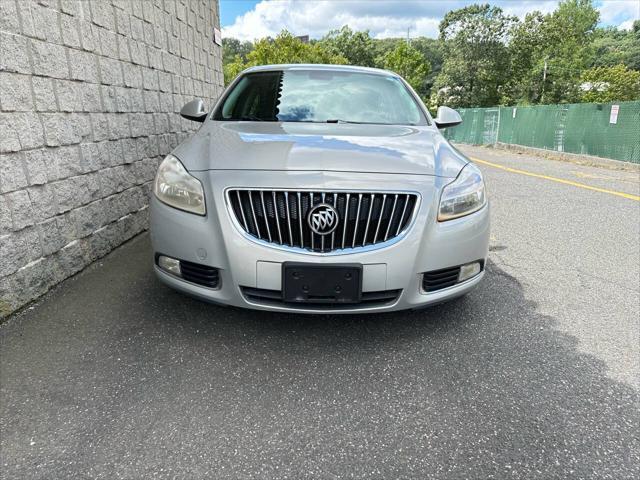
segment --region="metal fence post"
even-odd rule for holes
[[[498,115],[496,131],[494,143],[493,145],[496,146],[498,142],[500,128],[501,114],[501,109],[502,109],[499,105],[498,108]]]

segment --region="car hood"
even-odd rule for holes
[[[447,143],[435,128],[426,126],[402,126],[347,124],[284,123],[272,122],[223,122],[207,120],[195,135],[177,147],[174,152],[189,171],[220,170],[256,170],[360,172],[431,175],[454,178],[468,161],[465,157]]]

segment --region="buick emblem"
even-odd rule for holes
[[[313,232],[320,235],[327,235],[333,232],[337,228],[339,220],[338,213],[334,207],[328,204],[322,203],[313,207],[309,212],[307,220],[310,227]]]

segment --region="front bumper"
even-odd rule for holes
[[[205,189],[208,216],[202,217],[177,210],[160,202],[153,196],[151,200],[151,236],[154,253],[213,267],[219,270],[220,284],[214,289],[187,282],[155,267],[158,278],[171,287],[206,301],[254,309],[307,313],[365,313],[417,308],[443,302],[467,293],[481,281],[484,271],[469,280],[441,290],[427,293],[422,288],[422,273],[486,259],[489,237],[489,206],[466,217],[442,223],[436,221],[438,197],[443,184],[451,180],[437,177],[351,173],[308,172],[207,171],[190,173],[200,179]],[[226,203],[225,188],[273,188],[300,189],[302,184],[309,189],[328,190],[355,190],[378,191],[409,190],[419,193],[421,200],[414,222],[402,239],[387,247],[335,255],[323,255],[290,251],[258,243],[239,230]],[[399,295],[389,302],[374,305],[365,303],[324,308],[252,300],[243,293],[243,288],[281,290],[283,262],[298,262],[328,264],[359,264],[363,266],[363,292],[400,291]]]

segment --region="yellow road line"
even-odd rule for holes
[[[617,196],[636,201],[640,201],[640,196],[617,191],[600,188],[551,176],[539,174],[527,171],[504,166],[499,164],[478,159],[479,158],[469,157],[475,162],[504,170],[512,173],[516,173],[537,178],[544,179],[585,189],[599,192]]]

